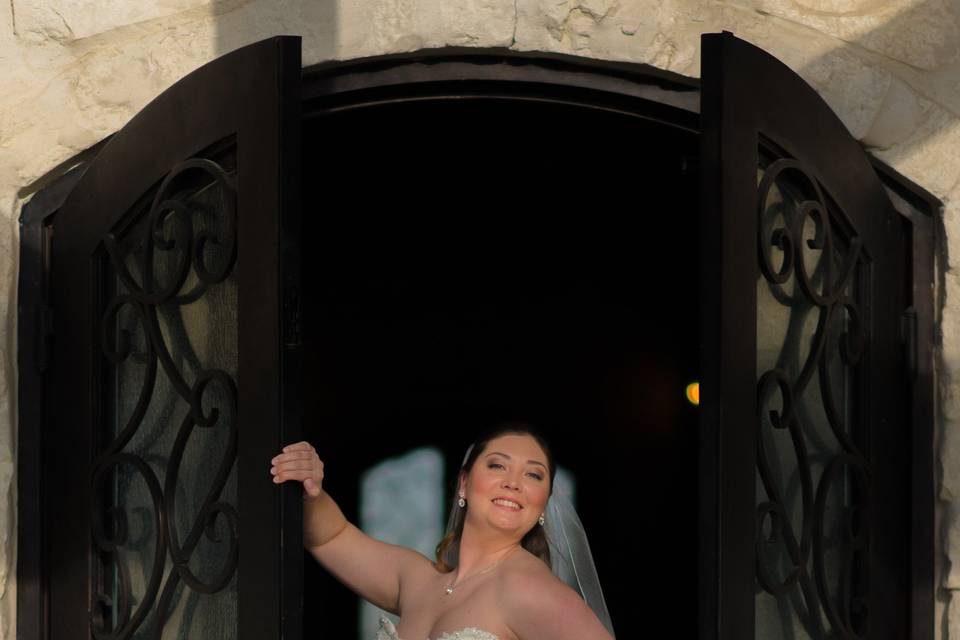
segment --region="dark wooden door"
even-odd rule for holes
[[[726,33],[704,36],[702,69],[703,337],[703,395],[701,431],[701,636],[705,638],[900,638],[909,636],[909,422],[901,321],[908,304],[908,234],[862,148],[813,89],[787,67],[757,48]]]
[[[50,528],[48,638],[299,638],[302,589],[301,490],[294,486],[279,488],[270,481],[269,460],[283,445],[299,437],[297,384],[298,338],[297,314],[300,134],[300,38],[280,37],[241,48],[191,73],[155,99],[115,135],[86,170],[55,220],[51,276],[55,320],[54,403],[45,474]]]

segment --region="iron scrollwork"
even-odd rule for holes
[[[773,161],[762,170],[758,190],[758,258],[762,280],[760,286],[770,303],[759,312],[777,314],[785,326],[758,336],[758,347],[767,351],[758,382],[757,405],[758,434],[757,473],[765,498],[757,505],[756,574],[759,588],[775,597],[781,625],[801,628],[807,637],[865,638],[865,601],[859,594],[863,565],[870,492],[870,465],[855,443],[858,397],[854,384],[867,344],[857,284],[857,268],[865,259],[860,238],[839,224],[816,178],[797,160],[783,158]]]
[[[94,463],[91,480],[93,491],[92,536],[101,561],[90,620],[92,634],[99,640],[122,640],[133,637],[160,638],[170,610],[183,587],[201,595],[220,592],[236,574],[238,555],[238,516],[236,507],[222,497],[237,456],[237,388],[232,374],[221,368],[205,368],[195,353],[173,355],[169,335],[184,306],[199,300],[232,275],[237,258],[236,190],[231,173],[215,161],[198,157],[176,165],[160,184],[145,215],[127,237],[110,232],[102,241],[118,292],[106,302],[100,326],[103,356],[116,373],[121,366],[138,365],[136,400],[128,416],[111,431],[110,439]],[[181,464],[196,428],[219,434],[215,450],[221,453],[210,482],[188,527],[182,528],[183,514],[178,511],[178,491],[182,492]],[[148,413],[161,370],[172,392],[166,403],[184,412],[172,447],[164,453],[135,451],[130,442],[143,437],[143,431],[163,431],[167,425],[150,424]],[[216,555],[221,565],[212,577],[200,577],[190,564],[202,538],[226,550]],[[126,479],[146,485],[141,513],[128,513],[116,483],[122,469]],[[131,519],[140,517],[151,528],[152,548],[148,553],[131,540]],[[142,564],[144,586],[136,599],[131,590],[131,570],[126,556],[138,553],[150,561]],[[215,198],[216,208],[203,204]]]

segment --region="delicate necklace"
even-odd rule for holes
[[[512,549],[500,559],[488,567],[480,571],[465,578],[461,583],[467,581],[472,578],[492,570],[510,555]],[[450,595],[454,592],[456,579],[455,577],[445,589],[446,595]]]

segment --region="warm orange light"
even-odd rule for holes
[[[686,397],[690,403],[696,406],[699,406],[700,397],[699,382],[694,382],[689,384],[688,384],[685,391]]]

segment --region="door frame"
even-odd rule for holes
[[[302,118],[307,119],[328,110],[344,109],[390,101],[494,96],[553,101],[622,111],[700,134],[700,81],[640,64],[603,61],[558,54],[460,47],[318,64],[302,69]],[[18,317],[19,418],[18,423],[18,640],[49,638],[49,614],[44,600],[49,588],[48,524],[45,506],[53,495],[40,470],[50,454],[44,437],[51,380],[50,364],[53,332],[49,280],[49,246],[64,203],[104,143],[78,156],[75,168],[53,180],[22,208],[21,220],[21,246]],[[931,517],[915,519],[911,549],[913,627],[919,639],[933,620],[933,391],[934,303],[930,285],[933,281],[936,244],[934,219],[942,205],[937,199],[874,158],[872,164],[886,187],[906,197],[920,214],[912,218],[913,307],[916,311],[916,371],[912,393],[912,503]],[[283,399],[287,411],[296,411],[296,398],[291,395]],[[700,611],[701,620],[708,625],[717,618]],[[701,520],[701,531],[716,526],[713,521]],[[700,556],[711,554],[701,543]]]
[[[244,219],[235,238],[241,266],[263,276],[242,278],[244,294],[238,299],[239,342],[237,388],[239,398],[253,398],[236,417],[240,433],[236,455],[239,495],[254,508],[238,509],[244,547],[258,551],[238,555],[238,626],[241,638],[300,637],[302,580],[301,496],[294,487],[277,488],[268,480],[266,451],[279,451],[282,442],[296,441],[300,435],[297,344],[283,344],[285,298],[290,284],[297,285],[297,257],[288,240],[299,229],[300,37],[272,38],[244,47],[202,66],[162,93],[90,155],[85,163],[56,182],[22,211],[20,336],[20,416],[18,541],[25,546],[18,560],[18,639],[75,637],[79,628],[90,638],[91,582],[95,573],[94,551],[90,531],[91,508],[89,490],[65,500],[61,487],[88,483],[99,446],[94,413],[98,410],[100,357],[90,341],[100,312],[94,306],[101,295],[97,261],[103,234],[110,232],[142,194],[160,181],[174,165],[224,139],[235,135],[245,156],[239,164],[238,215]],[[74,408],[68,429],[62,413],[58,429],[53,410]],[[53,318],[64,307],[78,312],[68,317],[60,313],[54,333]],[[87,371],[80,384],[73,384],[72,371]],[[259,210],[277,215],[250,215]],[[298,526],[281,526],[288,519]]]
[[[911,382],[904,394],[870,392],[864,448],[876,470],[891,469],[890,461],[909,465],[910,486],[900,487],[892,473],[875,473],[871,482],[877,494],[896,503],[896,512],[884,506],[872,510],[872,532],[869,557],[895,564],[869,576],[871,635],[886,632],[896,638],[910,629],[912,638],[932,640],[934,631],[933,444],[932,316],[933,220],[937,204],[923,189],[910,189],[902,176],[872,160],[814,89],[775,57],[729,33],[703,34],[702,141],[703,184],[704,326],[705,349],[701,465],[701,520],[703,531],[700,593],[702,638],[741,638],[754,635],[757,435],[756,316],[741,317],[735,307],[756,308],[756,283],[759,272],[755,220],[759,148],[769,140],[803,163],[838,205],[870,249],[883,256],[896,254],[904,237],[904,263],[873,257],[868,280],[890,288],[883,275],[904,273],[903,291],[885,292],[866,331],[895,339],[872,340],[871,357]],[[911,543],[910,554],[902,554],[892,531],[912,513],[904,535]],[[888,193],[909,191],[914,214],[893,207]],[[912,427],[900,443],[893,443],[886,436],[900,431],[901,418],[911,419]],[[867,365],[865,384],[881,388],[884,380]],[[900,629],[879,624],[895,617]],[[885,230],[899,222],[902,234]],[[749,234],[738,225],[748,219]],[[707,264],[721,265],[712,272]]]

